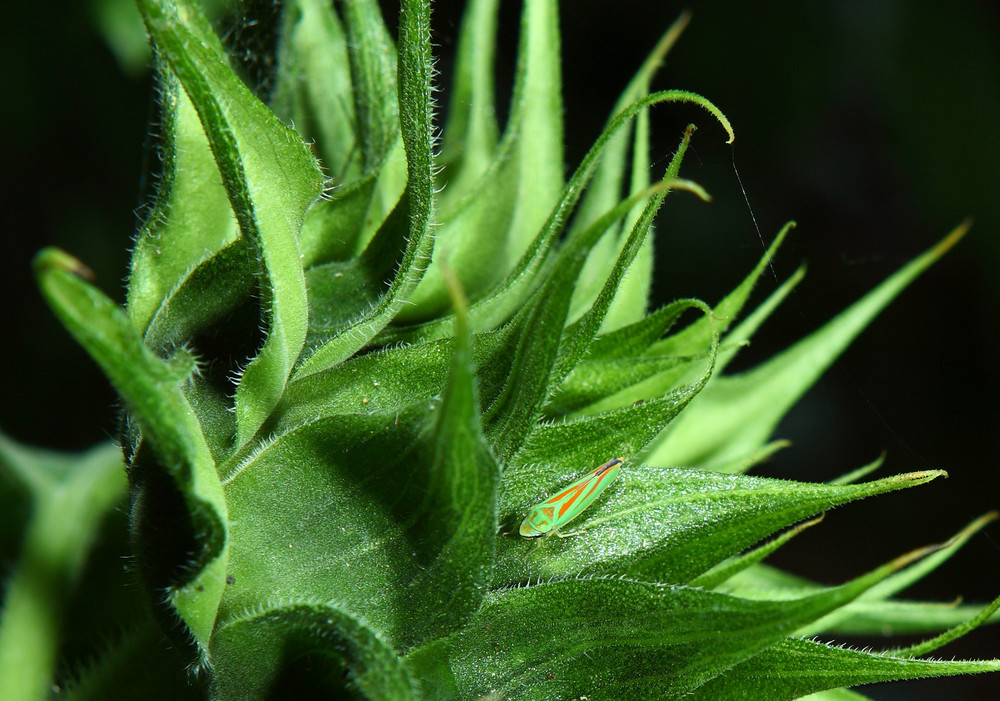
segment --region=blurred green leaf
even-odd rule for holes
[[[19,558],[4,584],[3,608],[0,612],[0,696],[11,701],[30,700],[42,697],[50,687],[55,674],[64,616],[102,522],[111,510],[123,502],[126,486],[120,450],[111,444],[101,445],[79,456],[61,455],[20,446],[0,433],[0,468],[29,488],[33,503]]]

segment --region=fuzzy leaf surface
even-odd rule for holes
[[[195,108],[168,66],[162,64],[158,72],[164,141],[161,148],[162,166],[156,202],[137,238],[132,256],[127,301],[129,316],[140,331],[145,332],[154,316],[162,306],[164,298],[181,284],[190,271],[237,236],[236,222],[219,171]]]
[[[1000,660],[930,660],[901,657],[827,645],[802,639],[787,639],[710,681],[693,693],[691,698],[708,700],[731,698],[797,699],[807,694],[834,688],[880,682],[988,672],[1000,670]]]
[[[257,254],[268,334],[264,345],[242,374],[235,398],[239,444],[249,440],[265,420],[282,394],[286,381],[305,341],[308,317],[306,291],[297,238],[307,209],[322,191],[322,177],[318,164],[298,134],[283,125],[238,79],[214,43],[203,39],[213,33],[197,5],[183,0],[140,0],[139,4],[151,36],[195,105],[219,168],[243,236]]]
[[[455,630],[478,609],[492,579],[497,524],[496,505],[500,469],[483,434],[475,376],[466,303],[450,270],[444,269],[456,309],[456,331],[451,370],[432,440],[432,470],[422,509],[424,515],[420,524],[420,537],[440,544],[440,550],[430,566],[423,570],[410,585],[408,610],[429,612],[412,626],[409,639],[416,641]]]
[[[414,698],[412,684],[395,651],[361,621],[332,606],[319,603],[259,605],[252,610],[220,622],[213,646],[213,654],[217,661],[212,686],[212,697],[221,701],[239,701],[276,695],[325,693],[329,697],[343,692],[343,676],[347,677],[349,688],[366,698],[404,701]]]
[[[233,516],[234,544],[231,569],[235,584],[228,588],[223,610],[237,616],[260,600],[306,601],[318,599],[331,602],[346,615],[361,616],[396,645],[405,645],[438,629],[450,629],[474,611],[490,578],[496,523],[494,503],[499,471],[479,428],[478,407],[467,339],[457,342],[443,399],[431,399],[390,414],[348,414],[316,419],[285,430],[237,466],[226,477],[225,486]]]

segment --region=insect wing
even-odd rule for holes
[[[566,524],[585,510],[614,480],[623,463],[623,458],[617,458],[607,462],[574,482],[560,492],[534,507],[522,523],[519,530],[522,537],[537,537]]]

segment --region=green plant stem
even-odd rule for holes
[[[91,544],[105,514],[125,497],[126,482],[119,451],[111,445],[95,451],[67,474],[65,480],[49,482],[36,496],[36,503],[26,531],[21,558],[9,578],[0,625],[0,697],[8,701],[35,701],[46,697],[52,683],[59,642],[60,626],[69,597],[82,570]]]

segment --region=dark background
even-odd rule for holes
[[[653,112],[654,158],[661,171],[687,121],[701,125],[681,174],[704,185],[716,200],[708,206],[686,197],[671,198],[658,221],[656,299],[697,296],[714,303],[743,277],[786,219],[799,224],[773,264],[782,281],[804,260],[810,267],[805,281],[744,354],[740,367],[747,367],[809,333],[971,215],[976,223],[969,236],[889,307],[800,403],[776,433],[795,444],[757,473],[806,480],[827,480],[889,451],[883,474],[931,468],[948,469],[950,480],[839,509],[773,556],[773,563],[829,583],[845,580],[919,545],[944,540],[975,517],[1000,506],[997,328],[1000,312],[1000,38],[1000,3],[823,2],[703,3],[565,0],[562,11],[568,173],[596,137],[621,88],[663,31],[685,6],[693,10],[693,21],[653,86],[698,91],[723,108],[738,135],[732,148],[706,114],[694,108],[663,106]],[[128,245],[137,225],[136,210],[150,198],[146,143],[152,91],[148,71],[120,66],[97,30],[97,4],[16,3],[3,24],[0,58],[6,80],[2,124],[5,319],[0,427],[20,441],[78,450],[115,434],[115,399],[102,376],[44,306],[30,276],[30,256],[43,245],[60,245],[93,267],[104,290],[121,301]],[[912,592],[912,596],[985,601],[1000,593],[1000,526],[994,525]],[[865,688],[875,698],[994,698],[995,676]],[[500,31],[498,99],[504,101],[512,73],[519,3],[508,2]],[[438,2],[434,20],[441,69],[447,80],[461,2]],[[993,627],[941,650],[940,656],[1000,657],[1000,631]],[[757,299],[778,284],[769,276]]]

